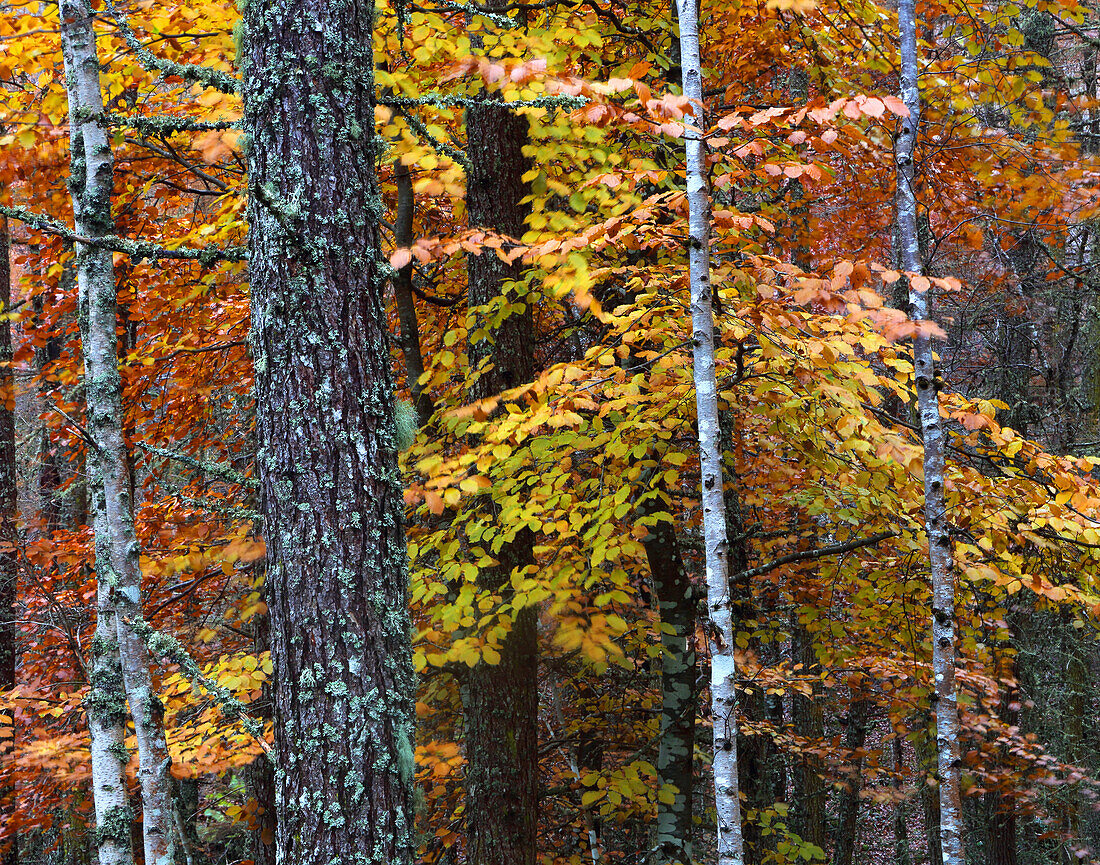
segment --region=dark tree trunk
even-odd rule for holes
[[[775,835],[763,836],[759,819],[759,812],[772,806],[785,795],[785,782],[781,788],[774,784],[778,777],[785,779],[785,772],[773,739],[765,735],[745,735],[738,727],[737,756],[739,790],[745,801],[742,830],[745,865],[756,865],[763,861],[776,839]],[[740,491],[740,480],[733,461],[734,447],[733,439],[735,418],[732,410],[727,408],[720,413],[721,443],[727,480],[724,490],[726,534],[729,539],[729,562],[732,623],[735,633],[747,623],[755,620],[757,612],[751,584],[742,576],[749,568],[749,554]],[[740,695],[738,706],[740,716],[748,722],[764,722],[770,717],[767,698],[762,689],[755,688]],[[750,647],[761,657],[765,649],[760,640],[750,638]],[[756,812],[756,819],[749,819],[751,812]]]
[[[660,741],[657,767],[659,784],[676,786],[675,798],[671,803],[659,802],[657,814],[657,835],[653,862],[690,864],[692,857],[694,735],[696,708],[696,660],[694,648],[695,597],[680,551],[672,522],[663,520],[650,526],[648,535],[643,541],[659,605],[662,648]],[[651,501],[645,509],[649,513],[667,511],[667,507]]]
[[[16,478],[14,377],[12,367],[12,343],[10,322],[5,320],[0,323],[0,692],[14,687],[17,655],[16,596],[18,573],[16,518],[17,497]],[[10,244],[7,219],[0,217],[0,311],[7,311],[11,301]],[[0,788],[0,822],[8,822],[11,815],[15,790]],[[0,865],[14,865],[18,860],[17,839],[11,838],[6,852],[0,853]],[[8,762],[14,744],[14,738],[0,737],[0,762]],[[0,718],[0,722],[14,737],[14,718],[6,711]]]
[[[895,792],[898,796],[894,813],[895,861],[895,865],[912,865],[912,857],[910,849],[908,834],[908,809],[906,800],[901,797],[902,781],[901,777],[904,767],[904,762],[902,750],[902,740],[899,736],[893,740],[894,769],[897,774],[897,779],[895,783]]]
[[[412,396],[419,426],[425,426],[434,411],[433,400],[418,381],[424,370],[417,312],[413,288],[413,263],[411,259],[397,274],[394,283],[396,304],[400,328],[400,344],[405,364],[406,379]],[[395,245],[399,247],[412,246],[415,199],[410,168],[399,160],[394,169],[394,177],[398,191],[398,204],[395,219]]]
[[[855,753],[852,759],[851,772],[847,779],[848,787],[838,795],[838,831],[834,856],[834,865],[853,865],[858,838],[858,824],[863,758],[860,752],[866,741],[868,713],[868,701],[854,690],[849,707],[845,740],[845,748]]]
[[[251,857],[255,865],[276,865],[275,848],[276,826],[275,795],[275,775],[273,763],[264,754],[249,764],[247,776],[252,795],[256,801],[257,809],[251,843]],[[268,613],[255,616],[253,629],[255,650],[258,655],[270,650],[270,621]],[[270,678],[262,684],[260,700],[251,706],[254,717],[266,724],[272,717],[272,683]],[[265,580],[265,603],[269,603],[269,594],[266,590]]]
[[[823,849],[825,845],[825,808],[826,790],[822,775],[824,769],[822,757],[808,750],[792,761],[793,800],[792,805],[792,828],[804,841]],[[814,680],[811,696],[794,695],[792,703],[792,718],[796,735],[808,740],[811,747],[819,746],[824,735],[821,680]],[[791,629],[792,659],[801,664],[804,675],[817,676],[820,672],[812,634],[795,617]]]
[[[499,664],[479,663],[464,676],[462,691],[466,729],[466,806],[468,861],[480,865],[534,865],[536,854],[538,761],[538,666],[536,609],[520,610],[501,646]],[[516,238],[523,234],[528,207],[521,201],[529,192],[522,176],[530,166],[521,149],[528,141],[528,120],[505,108],[483,105],[469,108],[466,114],[469,162],[466,201],[470,226],[488,228]],[[529,305],[522,313],[513,312],[481,340],[470,340],[469,361],[471,372],[488,363],[470,389],[471,400],[484,399],[531,380],[534,374],[533,327]],[[468,301],[471,309],[486,306],[502,295],[505,282],[521,276],[520,266],[503,263],[493,250],[468,258]],[[498,553],[498,564],[480,571],[479,588],[506,595],[513,571],[534,563],[532,532],[524,529]],[[485,508],[498,511],[490,496],[485,496]]]
[[[401,865],[410,861],[415,845],[412,808],[412,676],[402,492],[395,439],[394,399],[378,230],[382,204],[377,186],[372,43],[374,4],[332,0],[281,0],[245,6],[246,49],[243,53],[245,125],[249,138],[249,245],[259,473],[262,484],[274,680],[278,860],[299,865],[349,861],[365,865]]]

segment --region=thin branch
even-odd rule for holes
[[[87,120],[105,128],[130,128],[147,135],[161,136],[178,132],[231,130],[240,128],[240,120],[205,121],[187,117],[176,117],[163,115],[149,116],[124,115],[119,113],[105,112],[97,114],[82,109],[76,113],[79,120]]]
[[[205,463],[185,454],[164,449],[141,442],[134,442],[134,446],[144,451],[182,463],[196,469],[216,476],[233,483],[256,488],[260,483],[255,479],[249,478],[229,467],[214,463]]]
[[[112,0],[106,0],[106,5],[115,21],[122,36],[144,66],[151,71],[158,71],[168,76],[176,76],[188,81],[201,84],[226,94],[237,94],[240,90],[241,80],[208,67],[195,64],[185,64],[159,57],[151,52],[143,45],[129,25],[125,17],[116,7]]]
[[[236,698],[231,691],[205,675],[192,657],[175,638],[154,629],[144,620],[123,619],[133,632],[143,640],[153,655],[177,664],[192,681],[198,684],[215,699],[224,716],[239,721],[244,729],[253,737],[269,758],[273,760],[273,750],[264,737],[263,724],[248,714],[246,705]]]
[[[784,565],[845,553],[862,547],[872,545],[889,538],[897,537],[900,533],[896,531],[888,531],[874,534],[868,537],[847,542],[829,545],[824,547],[787,554],[769,562],[733,575],[731,580],[738,583],[749,580],[770,572]]]
[[[165,260],[194,260],[205,266],[210,266],[218,261],[238,262],[247,260],[247,249],[243,247],[230,247],[223,249],[215,247],[202,248],[188,247],[169,248],[147,241],[138,241],[113,235],[106,235],[96,238],[91,238],[78,234],[61,223],[49,217],[22,208],[0,205],[0,215],[20,221],[44,233],[60,237],[68,241],[126,254],[135,262]]]

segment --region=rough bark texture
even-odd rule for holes
[[[299,864],[342,862],[348,865],[401,865],[410,861],[415,846],[412,807],[412,677],[403,510],[378,227],[383,209],[374,174],[380,144],[374,135],[373,4],[338,0],[280,0],[246,5],[243,62],[245,127],[249,137],[249,245],[259,473],[262,487],[274,680],[277,861]]]
[[[499,664],[479,663],[464,676],[462,692],[466,729],[466,812],[469,862],[481,865],[534,865],[536,854],[538,758],[538,669],[536,609],[520,610],[501,646]],[[466,202],[470,225],[492,229],[515,238],[522,235],[528,208],[521,200],[529,193],[522,176],[530,166],[521,149],[528,141],[528,120],[505,108],[486,105],[470,107],[466,113],[468,168]],[[475,321],[489,332],[484,339],[472,339],[468,350],[471,370],[483,369],[470,390],[471,400],[484,399],[532,379],[535,366],[530,306],[522,312],[513,311],[494,325],[500,314],[475,313]],[[506,283],[521,276],[519,265],[507,265],[491,250],[468,258],[468,301],[471,310],[488,307],[506,294]],[[479,572],[479,588],[507,595],[512,573],[533,563],[533,534],[524,528],[497,553],[498,563]],[[499,507],[487,495],[484,507],[499,512]]]
[[[687,193],[689,209],[689,259],[693,337],[693,373],[695,386],[700,459],[710,646],[714,760],[713,765],[718,836],[717,865],[740,865],[744,861],[737,769],[736,667],[733,652],[735,644],[731,607],[722,461],[714,351],[714,326],[709,263],[710,211],[703,133],[705,127],[697,5],[689,0],[676,0],[679,19],[683,93],[694,103],[685,137]]]
[[[657,809],[656,842],[651,862],[667,865],[674,863],[688,865],[692,862],[694,733],[696,708],[696,660],[694,648],[695,597],[680,551],[672,522],[665,520],[650,525],[648,535],[643,541],[659,605],[662,647],[660,740],[657,767],[659,785],[677,788],[672,802],[659,801]],[[651,500],[646,509],[649,513],[667,512],[667,507]]]
[[[930,337],[918,336],[913,339],[915,378],[924,453],[925,514],[933,595],[932,606],[933,661],[940,810],[939,827],[944,865],[964,865],[961,807],[959,721],[955,675],[956,634],[953,561],[944,503],[944,433],[940,416],[934,352]],[[896,142],[898,235],[903,267],[912,274],[920,274],[922,267],[917,222],[914,155],[918,133],[920,104],[918,82],[915,0],[899,0],[899,23],[901,42],[901,95],[910,115],[901,121],[901,130]],[[910,310],[915,321],[929,319],[927,293],[910,286]]]
[[[15,608],[18,573],[16,514],[17,503],[15,433],[15,401],[12,350],[11,324],[0,320],[0,692],[13,687],[15,683],[18,629],[14,622],[17,617]],[[0,312],[6,312],[10,305],[11,295],[10,250],[7,218],[0,218]],[[9,760],[14,744],[14,716],[6,711],[0,714],[0,764]],[[0,789],[0,821],[10,817],[14,788]],[[0,865],[14,865],[18,860],[18,840],[10,838],[8,850],[0,853]]]
[[[77,275],[89,444],[88,464],[92,482],[96,566],[99,591],[99,608],[89,709],[92,729],[94,770],[102,773],[92,784],[97,795],[97,831],[101,861],[124,862],[130,856],[123,835],[125,789],[119,778],[124,750],[121,740],[119,671],[134,722],[142,796],[145,865],[173,865],[176,856],[170,759],[163,730],[163,709],[153,689],[148,648],[127,623],[141,620],[141,576],[138,546],[132,513],[129,475],[123,431],[122,385],[117,356],[117,296],[111,252],[88,244],[77,245]],[[103,111],[92,12],[86,0],[63,0],[60,8],[70,120],[73,201],[76,233],[93,239],[113,232],[111,209],[114,161],[105,131],[83,117]],[[102,811],[98,797],[106,797]]]

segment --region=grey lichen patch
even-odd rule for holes
[[[92,842],[97,848],[107,844],[129,845],[131,836],[131,827],[134,817],[133,813],[128,807],[117,806],[107,810],[102,818],[98,820],[92,838]]]

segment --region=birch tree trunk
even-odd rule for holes
[[[933,596],[932,606],[933,662],[940,811],[939,827],[944,865],[963,865],[959,724],[955,670],[956,635],[952,548],[946,522],[944,494],[944,434],[940,415],[933,347],[929,336],[919,335],[912,340],[918,404],[924,452],[925,513]],[[898,0],[901,55],[901,95],[910,115],[902,120],[896,144],[897,179],[896,202],[901,264],[911,274],[920,274],[922,266],[919,243],[914,177],[914,153],[918,134],[920,106],[918,76],[915,0]],[[910,316],[915,320],[929,319],[927,293],[909,283]]]
[[[249,254],[259,476],[262,490],[274,690],[276,785],[276,861],[296,865],[408,865],[415,850],[413,802],[413,687],[403,493],[400,478],[379,221],[384,211],[375,176],[380,144],[374,132],[373,3],[348,0],[274,0],[245,5],[242,62],[245,129],[249,136]]]
[[[173,828],[172,776],[163,726],[163,708],[153,689],[148,648],[126,622],[141,620],[139,549],[132,514],[129,476],[123,432],[122,385],[117,356],[117,297],[111,252],[90,244],[77,244],[77,272],[89,443],[88,464],[92,478],[95,548],[99,603],[92,692],[89,716],[96,742],[93,764],[100,776],[95,782],[97,816],[101,861],[127,862],[130,856],[123,838],[126,787],[119,780],[125,764],[122,740],[122,688],[134,719],[142,794],[144,849],[146,865],[173,865],[176,855]],[[92,11],[86,0],[63,0],[59,6],[69,108],[73,199],[76,234],[92,239],[112,233],[113,156],[105,131],[87,118],[103,112]],[[107,797],[102,811],[99,796]]]
[[[709,267],[710,207],[703,135],[705,127],[697,6],[695,0],[677,0],[683,91],[693,105],[685,132],[687,198],[689,206],[689,258],[693,336],[694,379],[696,394],[704,532],[708,613],[710,621],[711,686],[714,758],[713,765],[718,833],[718,865],[742,865],[743,855],[737,764],[736,674],[723,485],[722,461],[714,352],[714,328]]]

